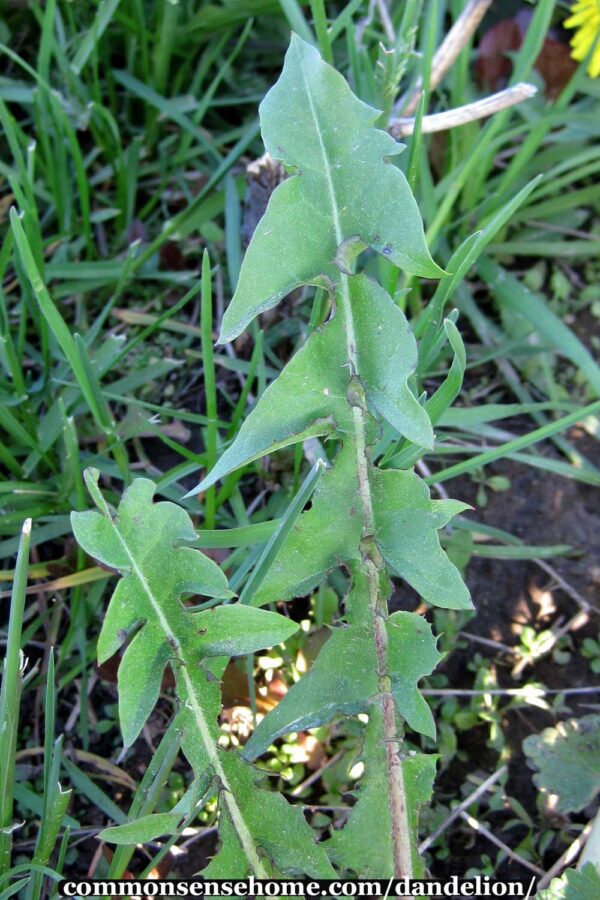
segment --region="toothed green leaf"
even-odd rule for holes
[[[121,825],[107,828],[99,833],[98,839],[118,845],[128,845],[141,843],[145,844],[161,836],[175,834],[181,817],[170,813],[160,813],[143,816],[131,822],[127,822]]]
[[[365,276],[356,276],[348,279],[354,324],[359,376],[364,386],[368,400],[380,416],[385,419],[403,436],[420,446],[432,448],[434,440],[432,427],[428,414],[408,387],[408,380],[415,370],[418,358],[417,345],[405,316],[387,293],[375,282]]]
[[[248,862],[243,852],[225,804],[222,805],[219,817],[219,849],[208,865],[201,872],[203,878],[208,880],[217,879],[245,879],[250,873]]]
[[[321,330],[312,333],[307,342],[285,367],[279,376],[266,390],[248,416],[231,446],[225,451],[214,468],[190,494],[202,491],[227,474],[259,457],[312,436],[330,434],[338,427],[347,428],[350,415],[346,397],[349,378],[344,351],[341,319],[336,317]]]
[[[592,862],[588,862],[581,870],[569,869],[560,877],[552,880],[549,887],[537,893],[538,900],[596,900],[600,895],[600,874]]]
[[[349,441],[336,457],[334,467],[324,474],[313,495],[311,509],[301,514],[294,528],[282,545],[252,602],[258,606],[271,602],[305,595],[322,581],[326,574],[345,562],[357,558],[361,531],[361,523],[358,493],[358,483],[353,454],[353,444]]]
[[[392,571],[405,579],[430,605],[456,609],[472,609],[469,593],[458,570],[450,561],[440,545],[437,531],[469,506],[454,500],[431,500],[428,487],[412,470],[381,470],[370,466],[368,472],[373,498],[375,518],[375,543]],[[298,524],[276,557],[273,566],[254,601],[258,605],[305,594],[319,583],[327,571],[356,557],[360,535],[358,484],[353,465],[354,444],[349,440],[336,459],[333,470],[326,474],[314,495],[312,508],[300,517]]]
[[[231,341],[260,313],[270,308],[298,285],[337,278],[336,257],[344,264],[346,242],[368,245],[403,269],[417,275],[436,278],[443,273],[430,258],[418,209],[403,173],[388,159],[398,154],[401,148],[388,134],[374,127],[381,113],[355,98],[344,78],[322,60],[315,48],[293,35],[280,79],[260,104],[261,130],[267,151],[297,172],[277,187],[256,230],[245,257],[234,297],[224,316],[220,341]]]
[[[392,683],[392,691],[398,711],[412,729],[435,739],[436,730],[432,712],[417,686],[420,679],[431,673],[444,656],[437,649],[437,641],[428,622],[421,616],[410,612],[400,611],[392,614],[387,621],[389,672]]]
[[[204,795],[218,794],[220,849],[204,873],[208,877],[335,877],[327,852],[342,872],[364,877],[421,874],[416,829],[419,807],[430,798],[435,758],[410,755],[403,738],[404,725],[434,737],[433,716],[417,685],[441,659],[429,623],[413,612],[388,613],[392,573],[407,581],[429,604],[458,609],[470,608],[468,590],[441,548],[437,532],[466,506],[454,501],[431,501],[428,489],[413,470],[377,469],[376,444],[393,429],[403,440],[382,465],[402,456],[406,468],[435,442],[431,422],[458,391],[465,367],[464,349],[454,326],[447,326],[456,358],[448,378],[424,407],[419,401],[416,343],[402,311],[378,284],[363,274],[350,274],[362,252],[370,248],[412,274],[436,278],[442,273],[429,256],[418,210],[405,178],[392,159],[401,147],[375,126],[379,113],[356,98],[342,77],[321,60],[316,49],[293,36],[282,75],[260,106],[266,148],[290,167],[291,175],[273,194],[243,262],[236,291],[223,319],[221,341],[231,340],[258,315],[300,285],[320,285],[329,290],[330,320],[315,331],[257,402],[238,434],[194,494],[260,457],[309,438],[322,437],[332,464],[312,493],[310,508],[298,515],[306,500],[301,490],[243,588],[248,605],[233,602],[196,612],[186,601],[194,595],[231,599],[225,578],[214,564],[186,544],[197,538],[189,515],[172,503],[153,503],[154,485],[141,478],[126,493],[115,516],[106,506],[93,476],[87,481],[100,513],[74,514],[75,534],[87,551],[122,575],[109,606],[97,649],[102,660],[122,649],[119,689],[122,726],[126,745],[134,741],[157,700],[165,667],[173,670],[180,707],[181,745]],[[221,674],[229,656],[250,653],[285,640],[298,626],[260,606],[305,595],[340,566],[349,571],[351,587],[337,624],[312,668],[259,724],[243,752],[220,750]],[[320,726],[336,716],[368,715],[363,756],[365,771],[356,803],[344,828],[325,843],[318,843],[301,810],[266,788],[250,762],[283,733]],[[160,821],[145,824],[151,834]]]
[[[198,666],[204,657],[246,654],[285,641],[299,626],[282,615],[237,604],[193,612],[181,602],[182,595],[194,593],[215,597],[231,596],[225,577],[216,564],[197,550],[177,545],[181,542],[196,540],[196,533],[188,514],[181,508],[169,502],[153,503],[155,484],[147,479],[137,479],[125,493],[114,519],[105,506],[104,512],[72,513],[73,530],[80,545],[91,555],[121,572],[124,576],[115,591],[102,627],[98,645],[100,659],[106,659],[123,643],[134,628],[139,629],[125,649],[119,668],[119,708],[122,729],[126,747],[133,743],[155,705],[166,665],[171,662],[177,675],[178,666],[185,660]],[[206,685],[206,676],[199,672],[197,676],[207,697],[212,692]],[[218,706],[212,717],[215,722]]]
[[[87,552],[123,575],[111,601],[101,634],[100,649],[105,656],[133,636],[127,645],[119,669],[119,703],[122,730],[126,746],[134,741],[155,704],[166,665],[172,667],[181,704],[182,746],[197,778],[212,779],[221,799],[225,828],[230,825],[236,852],[243,862],[241,870],[263,878],[273,870],[325,877],[334,875],[323,848],[317,845],[300,809],[294,809],[282,797],[258,787],[258,774],[235,752],[219,751],[218,717],[221,709],[220,684],[203,664],[210,657],[250,652],[284,641],[298,626],[279,614],[236,604],[195,612],[182,602],[183,595],[194,594],[226,598],[231,596],[225,577],[216,564],[194,549],[179,544],[197,539],[189,514],[171,502],[154,503],[155,484],[146,479],[137,479],[125,493],[116,514],[112,514],[99,490],[97,472],[86,472],[88,486],[99,512],[72,513],[73,530],[78,541]],[[128,844],[135,829],[162,834],[168,821],[153,817],[111,835]],[[261,821],[262,810],[269,822]]]
[[[345,624],[334,628],[309,672],[290,688],[278,704],[259,724],[243,750],[246,759],[255,759],[266,751],[275,739],[286,733],[304,731],[330,722],[338,716],[355,714],[366,711],[379,690],[377,671],[378,665],[373,630],[369,625]],[[435,726],[431,710],[417,687],[419,680],[432,672],[441,659],[430,625],[418,614],[407,612],[396,612],[386,622],[388,638],[388,672],[397,709],[412,729],[435,738]],[[365,583],[360,590],[353,590],[352,604],[368,605],[368,597],[364,595]]]
[[[392,570],[405,579],[430,605],[454,609],[468,609],[472,607],[469,593],[458,570],[450,561],[440,545],[437,531],[444,526],[456,515],[468,508],[467,504],[452,500],[431,500],[427,485],[411,470],[404,471],[372,469],[370,478],[372,487],[375,518],[375,539],[380,552]]]
[[[244,749],[244,756],[248,759],[254,759],[264,753],[275,739],[285,733],[303,731],[330,722],[339,715],[351,715],[363,712],[367,704],[378,691],[377,662],[372,634],[367,627],[345,625],[335,628],[320,652],[310,671],[289,689],[277,706],[260,722]]]
[[[578,812],[592,802],[600,789],[600,715],[594,714],[578,719],[572,719],[543,730],[540,735],[532,735],[525,739],[523,746],[529,765],[537,771],[533,778],[536,785],[545,793],[555,796],[553,807],[559,813]]]
[[[365,729],[363,748],[359,759],[364,763],[364,771],[357,794],[357,800],[344,827],[334,831],[326,846],[334,864],[361,878],[389,878],[394,876],[391,814],[388,800],[389,790],[387,772],[386,747],[381,739],[382,729],[382,711],[374,703],[369,709],[369,721]],[[412,844],[416,849],[419,809],[430,801],[437,759],[434,755],[418,755],[406,757],[402,763],[403,780],[409,814],[409,824]],[[423,876],[423,864],[414,848],[413,853],[413,877],[418,878]]]
[[[92,478],[88,477],[88,485],[101,511],[75,512],[71,518],[75,537],[88,554],[121,573],[123,577],[111,600],[98,642],[98,651],[101,661],[109,657],[137,626],[138,632],[126,647],[119,668],[119,708],[122,731],[126,746],[130,746],[137,737],[156,702],[165,666],[172,661],[175,666],[184,659],[200,661],[202,656],[196,634],[196,616],[182,604],[182,595],[194,593],[212,597],[231,596],[225,577],[216,564],[196,550],[178,544],[195,540],[196,533],[189,516],[181,507],[169,502],[153,503],[155,484],[147,479],[136,479],[123,496],[116,517],[110,514]]]
[[[344,344],[344,325],[341,315],[334,315],[327,324],[310,335],[306,343],[285,367],[277,379],[268,387],[246,419],[235,439],[212,470],[187,496],[203,491],[232,471],[266,454],[317,435],[347,434],[351,427],[351,414],[347,396],[351,379],[351,373]],[[432,447],[433,432],[429,416],[409,388],[408,381],[416,367],[418,354],[415,339],[403,314],[385,291],[371,279],[361,274],[348,279],[360,376],[370,405],[375,413],[385,419],[403,436],[421,446]]]
[[[335,878],[335,871],[329,863],[324,847],[316,842],[316,836],[306,821],[300,806],[291,807],[279,793],[266,789],[260,789],[261,773],[243,761],[237,754],[227,753],[221,755],[229,783],[236,785],[236,794],[240,810],[264,857],[274,862],[273,875],[296,876],[304,875],[314,878]],[[211,877],[234,877],[231,872],[242,871],[243,855],[238,835],[227,827],[223,848],[210,865]],[[220,811],[229,819],[230,814],[225,793],[220,800]],[[224,872],[223,876],[215,875],[215,871]],[[225,859],[218,860],[222,852]]]
[[[284,642],[299,629],[299,625],[285,616],[240,604],[231,604],[201,611],[195,614],[194,621],[198,636],[198,647],[201,654],[207,656],[236,656],[248,654]]]

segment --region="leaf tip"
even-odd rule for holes
[[[198,495],[204,491],[204,481],[207,479],[203,479],[200,483],[191,489],[180,498],[183,500],[194,498],[198,498]]]

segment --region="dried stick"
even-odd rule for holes
[[[516,648],[507,644],[477,635],[472,634],[461,629],[460,635],[473,642],[478,643],[496,650],[513,655],[516,652]]]
[[[545,874],[540,879],[537,884],[538,891],[548,886],[552,880],[556,877],[576,859],[585,845],[592,829],[592,822],[589,822],[580,834]]]
[[[466,46],[482,19],[491,4],[491,0],[470,0],[467,4],[446,36],[433,58],[430,79],[430,88],[434,89],[441,81],[460,53]],[[396,115],[401,111],[410,116],[416,109],[422,93],[422,81],[420,78],[413,92],[409,98],[401,98],[393,108]]]
[[[503,765],[495,772],[479,785],[474,792],[473,792],[451,811],[450,815],[446,819],[439,827],[420,844],[419,851],[422,855],[431,845],[450,825],[459,815],[467,810],[469,806],[490,789],[507,771],[507,766]]]
[[[343,756],[345,751],[341,750],[336,753],[315,771],[311,773],[308,777],[294,788],[291,792],[291,796],[296,797],[300,795],[304,789],[310,786],[320,778],[324,771],[339,761],[339,759]]]
[[[537,92],[537,88],[531,84],[523,82],[471,103],[449,110],[424,116],[421,123],[421,133],[432,133],[451,129],[475,121],[484,119],[533,97]],[[388,130],[393,137],[399,140],[404,137],[412,135],[416,120],[412,118],[397,118],[391,117],[388,123]],[[255,165],[255,161],[247,167],[247,171],[251,171],[251,167]],[[264,154],[261,160],[267,158],[269,154]]]
[[[534,873],[539,876],[543,876],[545,874],[542,869],[522,857],[514,851],[506,844],[498,838],[484,825],[472,816],[464,811],[460,813],[460,818],[464,820],[474,830],[483,836],[500,849],[513,861],[520,864]]]
[[[534,559],[533,562],[546,572],[566,594],[578,604],[581,609],[588,612],[592,610],[599,611],[598,608],[589,603],[575,588],[560,575],[560,573],[543,559]]]
[[[534,96],[537,92],[537,87],[527,83],[518,84],[498,92],[487,97],[453,109],[429,115],[423,117],[421,129],[423,133],[431,133],[446,130],[488,117]],[[413,134],[415,125],[415,118],[392,118],[389,123],[389,130],[393,137],[399,138]]]

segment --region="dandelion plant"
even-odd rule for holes
[[[412,468],[385,468],[373,450],[383,428],[393,432],[406,452],[390,459],[412,461],[434,444],[434,433],[428,409],[416,388],[417,344],[401,309],[379,283],[359,268],[367,253],[380,255],[409,274],[435,280],[443,273],[429,255],[417,205],[395,158],[402,148],[376,125],[380,113],[355,97],[344,78],[320,58],[317,49],[293,36],[281,76],[260,106],[262,132],[267,151],[286,166],[290,176],[276,188],[246,252],[235,293],[223,317],[220,343],[234,340],[254,319],[301,285],[322,288],[330,298],[328,321],[315,328],[255,405],[212,471],[190,494],[204,491],[231,472],[281,448],[319,437],[331,462],[312,496],[312,502],[280,545],[248,605],[233,601],[222,573],[198,551],[184,545],[196,536],[188,515],[173,503],[152,503],[153,484],[142,478],[129,487],[116,514],[106,504],[93,477],[87,479],[99,511],[74,514],[75,533],[83,548],[122,574],[100,635],[99,655],[104,659],[126,643],[119,679],[121,721],[126,744],[134,741],[156,701],[164,667],[172,667],[185,717],[184,750],[199,783],[207,778],[220,795],[220,849],[205,873],[213,876],[276,873],[329,877],[338,872],[364,877],[411,876],[423,871],[416,848],[417,814],[431,796],[436,756],[407,750],[405,729],[435,738],[433,715],[417,685],[442,659],[430,625],[422,614],[388,610],[393,578],[403,579],[430,606],[467,610],[472,604],[460,574],[441,548],[437,532],[466,506],[455,500],[431,500],[427,485]],[[294,628],[289,619],[259,607],[305,596],[340,566],[350,575],[338,621],[312,667],[258,725],[242,752],[218,749],[219,680],[224,658],[285,641]],[[280,736],[360,714],[365,722],[361,756],[365,767],[355,803],[345,825],[318,843],[300,811],[271,790],[256,790],[258,774],[252,763]],[[223,599],[223,604],[197,611],[180,599],[193,593]]]

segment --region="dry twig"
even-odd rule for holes
[[[507,773],[507,766],[503,765],[495,772],[485,780],[466,798],[457,806],[453,809],[445,821],[430,835],[420,844],[419,851],[422,855],[433,843],[449,826],[455,819],[468,809],[469,806],[485,793],[502,777]]]
[[[520,864],[532,872],[539,876],[543,876],[545,872],[537,866],[522,857],[514,851],[506,844],[497,837],[484,825],[472,816],[464,811],[460,813],[460,818],[464,820],[471,828],[484,837],[504,852],[513,861]]]
[[[451,129],[478,120],[488,117],[522,102],[526,99],[533,97],[537,92],[537,87],[527,83],[520,83],[482,99],[456,108],[422,117],[421,133],[432,133]],[[415,118],[395,118],[390,120],[389,130],[393,137],[399,138],[413,134],[415,125]]]
[[[461,52],[466,46],[482,19],[491,4],[491,0],[470,0],[467,4],[446,36],[434,56],[430,76],[430,89],[434,89],[441,81]],[[408,98],[401,98],[395,106],[394,111],[395,116],[402,112],[409,117],[416,109],[422,93],[422,82],[420,78],[413,92]]]
[[[556,877],[577,858],[585,845],[592,829],[592,821],[585,826],[581,833],[565,851],[553,865],[540,879],[537,884],[538,891],[548,886],[552,880]]]

